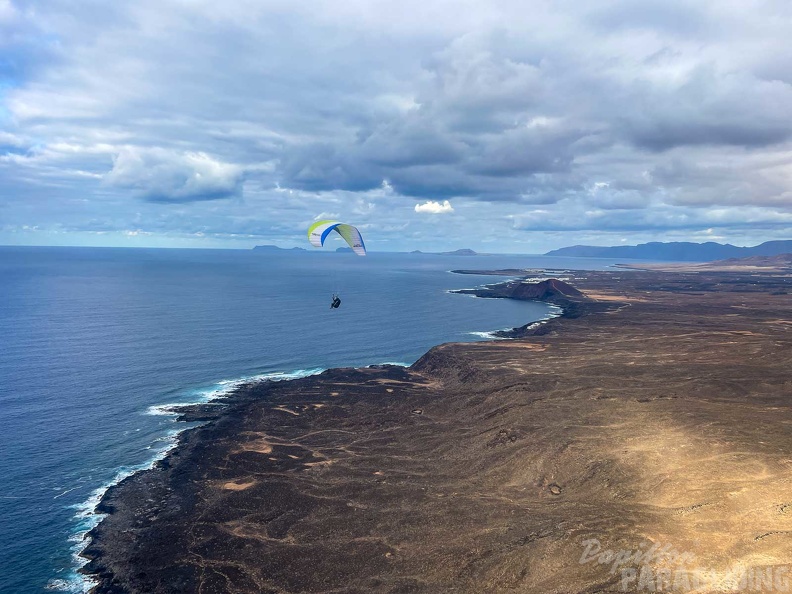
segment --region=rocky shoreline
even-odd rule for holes
[[[561,309],[560,318],[574,319],[589,314],[606,312],[619,307],[618,303],[598,301],[587,297],[571,285],[554,277],[543,281],[531,282],[520,279],[472,289],[462,289],[453,292],[460,294],[470,294],[482,298],[509,299],[539,301],[555,305]],[[499,338],[522,338],[550,333],[554,327],[550,319],[539,322],[533,322],[507,330],[494,331],[492,335]],[[482,274],[513,276],[514,270],[503,270],[501,271],[486,271]],[[453,271],[457,273],[470,274],[470,271]]]
[[[549,281],[542,286],[513,281],[475,290],[481,297],[539,299],[562,306],[564,314],[537,328],[515,329],[519,340],[439,345],[409,368],[389,366],[331,370],[305,379],[244,385],[220,406],[189,407],[184,418],[208,423],[183,433],[179,445],[153,469],[134,475],[106,492],[97,510],[109,515],[89,534],[84,572],[96,580],[95,594],[130,592],[543,592],[624,591],[624,572],[581,560],[585,542],[598,541],[604,549],[634,549],[644,542],[665,543],[695,554],[698,563],[721,576],[740,563],[747,567],[792,564],[791,462],[792,332],[791,278],[784,275],[710,274],[680,275],[651,272],[579,272],[571,284]]]

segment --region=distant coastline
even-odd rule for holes
[[[660,262],[707,262],[738,258],[763,257],[775,257],[792,252],[792,240],[774,240],[750,247],[743,247],[713,242],[698,243],[690,242],[651,242],[637,245],[603,246],[578,245],[565,247],[549,251],[542,255],[549,257],[591,258],[606,259],[646,260]],[[415,250],[408,252],[395,252],[417,255],[471,256],[490,256],[495,254],[477,252],[469,247],[450,251],[430,252]],[[289,251],[294,252],[311,252],[301,247],[286,248],[272,244],[254,246],[253,250],[260,253]],[[335,252],[347,252],[350,248],[338,247]]]
[[[392,252],[395,253],[406,253],[418,255],[424,254],[429,255],[467,256],[488,255],[492,254],[482,254],[468,248],[456,249],[458,250],[439,252],[424,252],[420,250],[414,250],[410,252]],[[260,252],[279,252],[284,251],[303,252],[310,251],[300,247],[285,248],[272,244],[268,245],[258,245],[251,248],[255,251]],[[351,252],[353,249],[346,247],[339,247],[334,251],[340,253]]]

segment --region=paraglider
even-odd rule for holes
[[[308,237],[311,244],[315,247],[323,247],[326,239],[333,232],[338,233],[346,242],[354,253],[360,256],[366,256],[366,248],[362,237],[358,229],[354,226],[336,221],[322,220],[311,225],[308,230]],[[330,307],[332,309],[339,309],[341,300],[337,293],[334,293]]]
[[[315,223],[310,226],[308,230],[308,236],[309,240],[314,247],[322,247],[330,233],[334,231],[340,235],[357,255],[362,256],[366,256],[366,249],[361,235],[356,227],[343,223],[335,221],[323,220]]]

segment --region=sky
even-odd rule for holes
[[[553,0],[303,0],[137,0],[133,2],[0,0],[0,244],[248,248],[258,244],[307,247],[306,229],[315,219],[337,219],[360,227],[370,251],[470,249],[487,252],[536,253],[574,244],[619,245],[653,241],[715,241],[746,245],[792,237],[792,4],[787,0]]]

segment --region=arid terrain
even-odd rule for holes
[[[687,274],[622,271],[569,273],[565,281],[584,295],[569,292],[564,283],[548,284],[543,298],[567,309],[567,315],[521,331],[519,339],[437,346],[412,366],[333,370],[301,380],[245,386],[219,412],[212,406],[187,411],[185,417],[210,419],[209,424],[184,434],[182,444],[154,470],[137,474],[107,493],[100,508],[110,514],[92,533],[87,570],[99,580],[95,592],[301,593],[436,593],[684,591],[750,591],[759,577],[778,591],[792,552],[792,277],[783,274],[707,273]],[[536,289],[520,289],[518,281],[494,297],[536,298]],[[635,557],[653,547],[655,554]]]
[[[773,256],[756,256],[741,258],[733,258],[708,262],[697,262],[646,264],[622,264],[617,266],[629,269],[684,273],[711,272],[763,272],[792,274],[792,254],[787,253]]]

